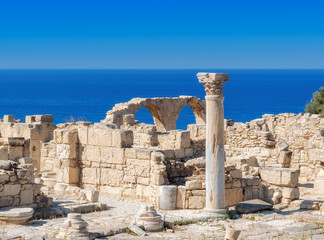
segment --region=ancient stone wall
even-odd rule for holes
[[[321,159],[324,159],[324,139],[323,135],[324,123],[324,118],[318,115],[304,114],[297,114],[284,113],[277,115],[264,114],[262,119],[256,119],[250,122],[244,123],[235,123],[231,120],[225,121],[225,140],[226,160],[228,164],[234,164],[240,168],[242,159],[249,159],[249,157],[254,157],[258,165],[264,167],[293,168],[300,169],[300,183],[304,183],[313,182],[319,170]],[[192,147],[195,154],[204,153],[204,145],[205,125],[197,125],[193,124],[188,126],[192,143]]]
[[[5,160],[0,160],[0,207],[19,206],[24,205],[37,204],[42,207],[44,205],[39,205],[44,201],[44,197],[40,190],[41,185],[34,183],[34,169],[33,164],[31,158],[23,158],[18,161],[20,162],[15,161]]]
[[[0,138],[23,138],[25,141],[22,156],[27,157],[33,157],[34,165],[37,169],[40,169],[41,142],[45,142],[50,141],[53,137],[53,132],[55,128],[53,124],[53,115],[34,115],[26,116],[24,124],[21,120],[15,120],[15,117],[10,115],[5,115],[3,119],[0,119]],[[2,158],[13,160],[12,155],[8,158]],[[20,150],[19,151],[17,147],[17,155]],[[0,153],[1,151],[1,145],[0,147]]]

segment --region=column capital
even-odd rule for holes
[[[223,83],[229,81],[229,77],[228,74],[222,73],[205,73],[201,72],[197,74],[197,75],[199,82],[203,84],[205,88],[206,94],[207,95],[214,95],[223,96]]]

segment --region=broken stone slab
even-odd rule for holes
[[[135,224],[133,224],[135,223],[131,224],[128,228],[134,233],[140,237],[141,237],[147,236],[147,233],[141,228]]]
[[[19,224],[23,224],[28,222],[33,216],[34,210],[33,208],[19,208],[8,207],[4,208],[1,208],[0,211],[0,220],[2,221]]]
[[[235,207],[236,211],[237,211],[244,214],[256,212],[266,210],[271,210],[273,206],[272,204],[266,202],[259,199],[254,199],[250,200],[238,203]]]
[[[88,203],[86,204],[69,204],[61,206],[55,207],[46,208],[38,209],[35,210],[34,217],[36,219],[44,219],[49,218],[53,216],[64,216],[68,214],[69,213],[88,213],[98,211],[102,211],[107,209],[107,205],[102,203]]]

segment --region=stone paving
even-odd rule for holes
[[[267,211],[254,214],[243,214],[240,218],[233,220],[225,217],[222,219],[211,219],[206,222],[201,222],[193,217],[202,213],[201,210],[160,211],[162,218],[173,224],[173,227],[159,232],[148,233],[147,237],[138,237],[133,235],[126,229],[132,221],[134,216],[140,208],[141,202],[136,200],[107,197],[101,197],[101,202],[108,204],[108,210],[86,214],[82,214],[82,219],[86,220],[89,225],[87,230],[91,233],[98,233],[108,236],[99,239],[224,239],[226,227],[229,225],[237,229],[242,231],[239,239],[305,239],[324,239],[324,213],[320,211],[304,211],[291,209]],[[55,218],[49,219],[32,221],[29,225],[0,224],[0,239],[32,239],[51,239],[57,235],[66,218]],[[66,201],[74,200],[66,197]]]

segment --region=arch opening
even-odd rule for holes
[[[154,125],[154,120],[152,115],[146,107],[143,107],[139,109],[135,115],[135,119],[139,121],[139,123],[143,123],[150,124]]]
[[[178,119],[176,125],[176,129],[183,130],[187,130],[187,125],[190,124],[195,124],[196,122],[195,116],[193,111],[191,107],[189,105],[185,105],[182,109],[178,117]]]

